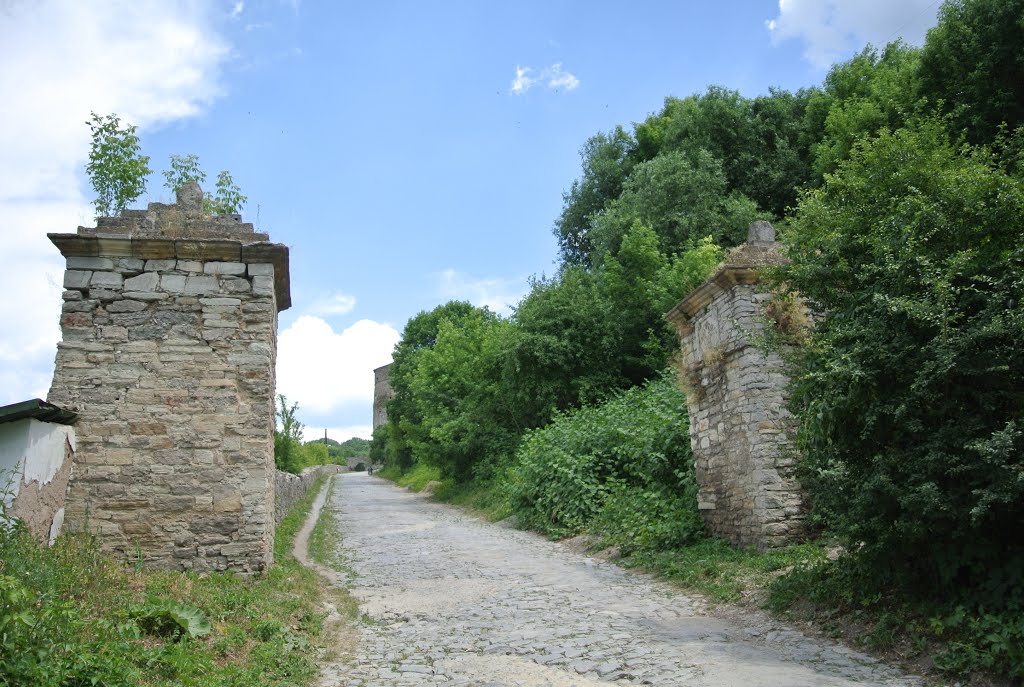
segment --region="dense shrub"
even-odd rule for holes
[[[788,238],[793,262],[784,279],[827,316],[817,327],[798,369],[795,398],[801,421],[800,439],[815,516],[848,543],[847,565],[857,568],[857,585],[865,594],[897,588],[908,595],[994,608],[1024,610],[1024,346],[1024,182],[1003,172],[985,149],[960,149],[949,143],[939,122],[929,122],[860,144],[823,188],[805,195]]]
[[[627,548],[678,545],[697,538],[702,531],[696,509],[696,491],[684,395],[676,387],[673,375],[665,374],[643,386],[623,393],[600,406],[588,407],[557,416],[551,424],[528,434],[516,454],[516,465],[508,474],[508,489],[512,508],[522,524],[554,537],[576,534],[593,524],[613,541]]]

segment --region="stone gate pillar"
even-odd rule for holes
[[[202,211],[202,191],[193,183],[179,191],[177,205],[151,203],[145,211],[125,211],[116,218],[99,218],[95,228],[80,227],[77,233],[48,235],[67,260],[61,320],[62,334],[49,401],[78,410],[78,445],[66,509],[66,523],[98,533],[105,548],[131,558],[141,552],[148,567],[259,572],[271,562],[275,519],[273,439],[277,313],[290,306],[288,247],[271,243],[238,216],[209,216]]]
[[[761,307],[770,298],[758,281],[760,269],[785,261],[776,248],[774,228],[766,221],[752,223],[747,243],[734,250],[724,265],[665,316],[677,326],[682,348],[682,374],[687,394],[692,449],[695,457],[699,509],[710,531],[739,545],[763,549],[788,543],[799,537],[804,521],[800,486],[793,474],[794,452],[789,443],[795,423],[786,406],[788,381],[778,355],[758,349],[751,341],[765,326]]]

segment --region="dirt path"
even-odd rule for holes
[[[364,615],[356,658],[350,662],[326,666],[322,684],[332,686],[466,685],[576,687],[616,684],[810,687],[852,685],[921,685],[920,681],[843,646],[804,636],[798,631],[754,612],[723,620],[705,611],[701,602],[663,584],[579,554],[534,535],[482,522],[362,473],[338,475],[331,505],[338,512],[344,552],[351,568],[348,581]]]

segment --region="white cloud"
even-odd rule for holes
[[[306,310],[308,314],[320,316],[328,316],[345,314],[353,310],[357,302],[355,297],[350,295],[339,292],[338,292],[319,298],[312,303]]]
[[[0,220],[4,227],[4,249],[0,254],[0,292],[9,295],[0,301],[0,320],[5,324],[0,342],[0,404],[47,393],[57,341],[63,261],[46,237],[46,232],[74,232],[78,225],[91,222],[92,213],[80,183],[88,151],[89,130],[85,123],[91,111],[116,114],[143,129],[197,114],[220,94],[218,70],[228,55],[228,47],[214,29],[209,6],[190,0],[125,0],[84,4],[77,0],[46,0],[28,3],[0,3],[0,92],[8,96],[0,112]]]
[[[365,403],[368,410],[372,403],[374,382],[372,370],[390,362],[393,349],[400,337],[400,333],[389,325],[363,319],[338,333],[324,319],[304,314],[280,334],[277,367],[277,390],[286,396],[290,402],[298,402],[301,411],[323,414],[328,413],[347,403]]]
[[[332,427],[326,427],[328,438],[339,442],[343,442],[353,438],[372,439],[372,425],[350,425],[352,426]],[[303,432],[303,441],[307,442],[318,439],[323,439],[325,428],[321,426],[315,427],[306,426]]]
[[[542,69],[535,78],[529,75],[534,71],[529,67],[516,66],[516,75],[510,86],[510,93],[517,95],[524,94],[535,85],[540,84],[552,90],[563,89],[567,91],[573,90],[579,86],[579,79],[571,73],[563,70],[561,63],[555,63]]]
[[[441,296],[448,299],[465,300],[479,307],[487,307],[497,313],[510,314],[514,306],[525,296],[528,287],[525,278],[504,279],[494,278],[474,279],[453,269],[448,269],[439,274]]]
[[[525,93],[534,84],[536,80],[526,75],[532,71],[529,67],[525,67],[516,66],[516,75],[512,82],[510,89],[512,93],[517,95]]]
[[[547,84],[549,88],[554,89],[564,88],[566,90],[573,90],[579,86],[579,79],[571,73],[563,71],[561,63],[556,63],[543,72],[542,76],[547,79]]]
[[[779,0],[779,15],[765,22],[774,45],[793,38],[805,42],[804,56],[815,68],[824,68],[867,43],[880,47],[898,38],[912,44],[922,43],[928,28],[935,24],[940,3],[935,0],[789,0]]]

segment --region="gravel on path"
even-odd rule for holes
[[[813,637],[754,611],[717,619],[698,598],[683,593],[666,584],[586,556],[535,535],[490,524],[361,472],[338,475],[330,506],[336,510],[348,567],[347,582],[363,613],[357,655],[349,661],[324,666],[322,687],[383,687],[408,685],[586,687],[606,684],[675,686],[816,687],[863,685],[920,687],[923,683],[857,651]]]

